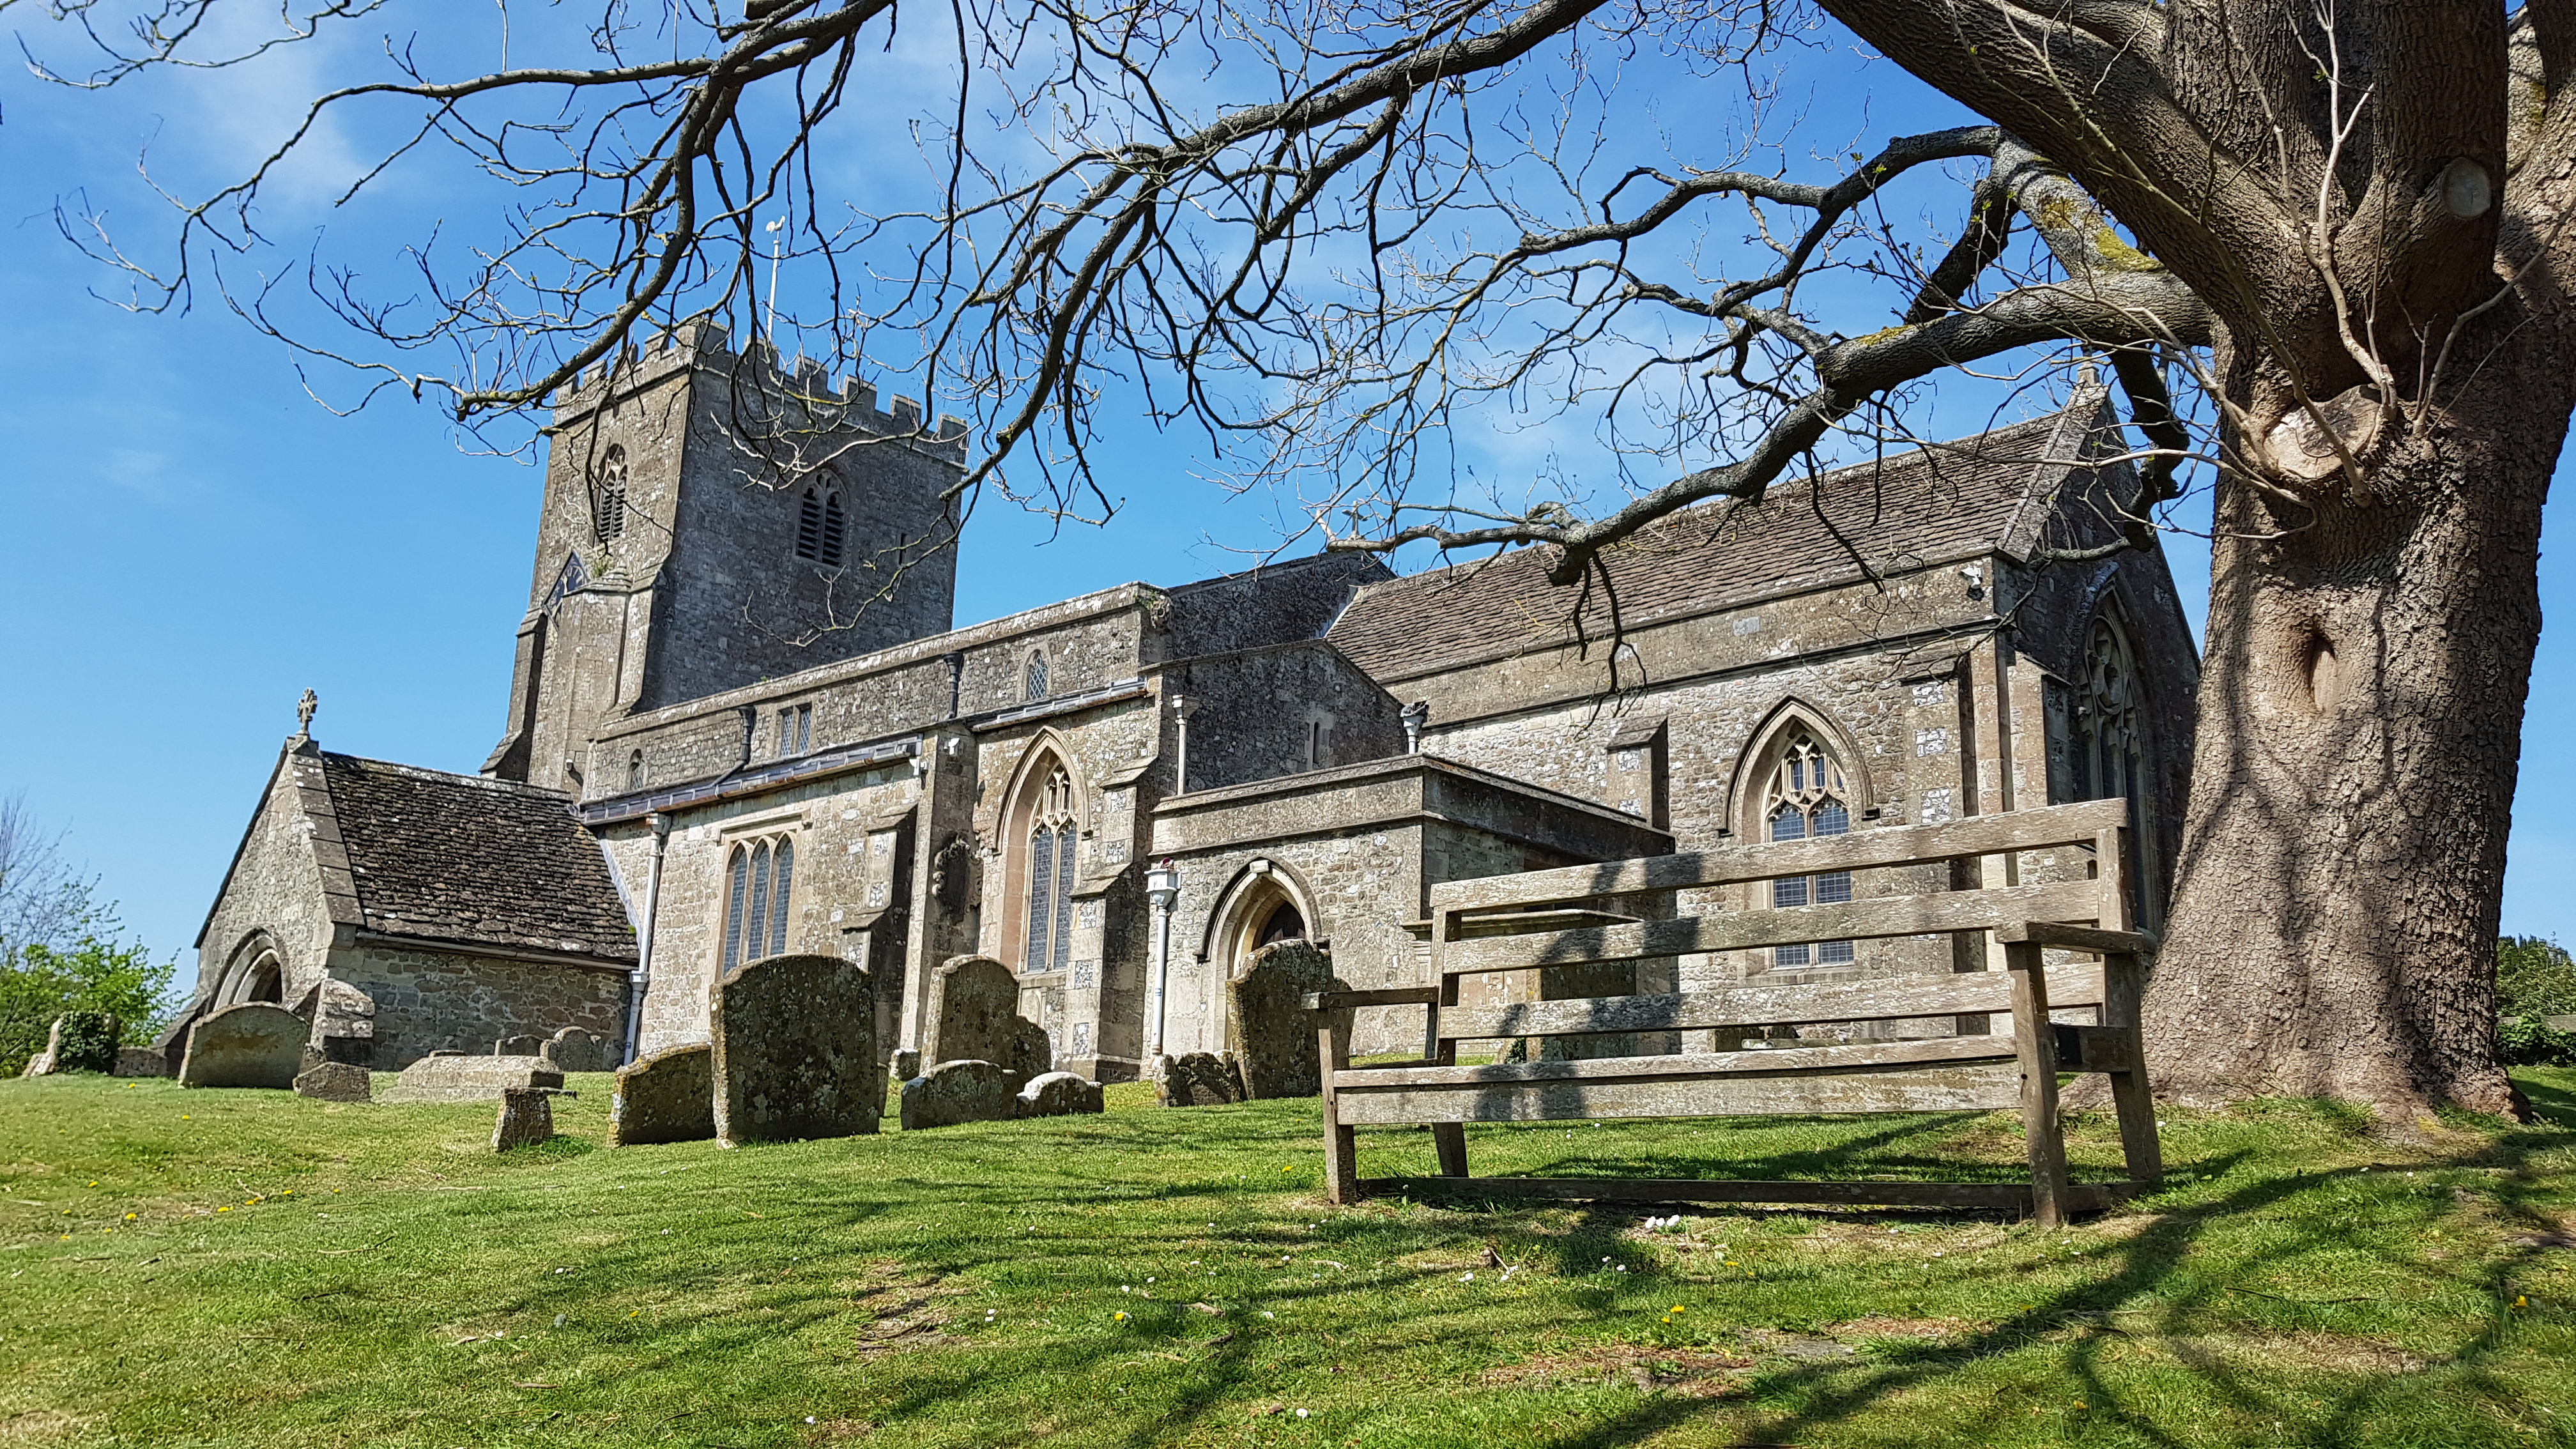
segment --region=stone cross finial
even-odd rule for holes
[[[299,721],[299,736],[309,737],[311,722],[318,708],[318,697],[312,689],[308,688],[303,693],[297,705],[297,713]]]

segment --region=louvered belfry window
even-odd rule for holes
[[[604,453],[593,496],[594,529],[600,543],[612,543],[622,536],[626,526],[628,475],[626,457],[622,446],[611,444]]]
[[[794,861],[793,844],[784,838],[741,843],[733,849],[729,862],[720,974],[747,962],[786,952]]]
[[[830,568],[842,567],[847,531],[847,516],[839,493],[809,486],[801,497],[796,549],[799,558]]]
[[[1029,821],[1027,918],[1023,970],[1031,973],[1064,969],[1069,965],[1072,930],[1071,889],[1075,875],[1077,830],[1073,812],[1073,790],[1068,773],[1059,767],[1048,775]]]
[[[1766,793],[1766,826],[1771,841],[1794,841],[1849,833],[1851,818],[1841,765],[1802,727],[1789,735]],[[1772,907],[1789,907],[1848,903],[1852,898],[1852,879],[1848,870],[1772,880],[1770,888]],[[1854,942],[1847,940],[1773,947],[1774,967],[1850,964],[1855,960]]]

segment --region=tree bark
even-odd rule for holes
[[[2144,1016],[2160,1092],[2191,1102],[2280,1094],[2351,1098],[2411,1116],[2436,1105],[2525,1114],[2495,1052],[2494,953],[2524,707],[2541,620],[2536,577],[2541,510],[2571,405],[2571,349],[2557,321],[2503,309],[2477,323],[2458,355],[2479,359],[2474,376],[2446,391],[2449,408],[2379,461],[2366,502],[2338,490],[2304,508],[2230,475],[2221,482],[2197,749],[2172,915]]]

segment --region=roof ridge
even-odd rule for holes
[[[432,778],[502,793],[520,794],[549,800],[569,803],[574,798],[570,793],[536,785],[499,779],[479,774],[470,774],[328,750],[319,752],[324,759],[382,768],[419,778]]]

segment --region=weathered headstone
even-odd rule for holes
[[[1048,1072],[1031,1079],[1017,1096],[1016,1114],[1023,1118],[1102,1113],[1104,1109],[1104,1095],[1101,1086],[1077,1074],[1068,1072]]]
[[[58,1070],[57,1063],[65,1025],[60,1017],[50,1024],[48,1042],[44,1049],[30,1058],[22,1069],[21,1078],[30,1078],[53,1074]]]
[[[170,1075],[165,1056],[155,1047],[124,1047],[119,1050],[113,1072],[113,1076],[133,1078],[140,1077],[165,1078]]]
[[[371,1101],[371,1079],[368,1070],[355,1064],[327,1061],[309,1067],[293,1080],[293,1090],[300,1096],[331,1102],[360,1103]]]
[[[419,1059],[406,1068],[385,1100],[397,1103],[454,1102],[497,1100],[504,1090],[515,1088],[561,1088],[564,1076],[536,1056],[467,1056],[459,1054],[435,1054]]]
[[[595,1072],[608,1070],[612,1066],[603,1037],[576,1026],[561,1029],[548,1039],[540,1053],[558,1070],[565,1072]]]
[[[546,1089],[512,1087],[502,1091],[492,1141],[492,1151],[500,1152],[543,1143],[554,1137],[551,1101],[556,1093]]]
[[[1165,1106],[1205,1106],[1237,1103],[1246,1099],[1241,1070],[1231,1053],[1222,1058],[1202,1051],[1163,1059],[1157,1085],[1158,1099]]]
[[[312,1037],[306,1060],[306,1066],[327,1062],[351,1063],[365,1068],[373,1064],[375,1002],[362,989],[336,978],[324,977],[307,990],[292,1009],[312,1026]]]
[[[521,1034],[496,1039],[493,1050],[494,1056],[541,1056],[547,1039],[533,1034]]]
[[[715,1124],[717,1139],[725,1144],[829,1138],[877,1132],[883,1091],[874,1045],[874,1004],[870,980],[864,968],[838,957],[787,954],[746,963],[725,976],[711,992]]]
[[[907,1132],[970,1122],[1011,1120],[1018,1115],[1018,1100],[1010,1073],[999,1064],[975,1059],[941,1062],[903,1085],[901,1100],[901,1125]]]
[[[891,1059],[891,1075],[895,1080],[902,1081],[920,1075],[922,1055],[918,1050],[903,1049],[893,1052]]]
[[[1305,940],[1288,940],[1258,949],[1228,985],[1234,1039],[1240,1043],[1243,1084],[1247,1097],[1262,1099],[1317,1096],[1322,1091],[1318,1034],[1322,1014],[1302,1009],[1304,993],[1342,989],[1343,984],[1334,977],[1330,956]]]
[[[1019,984],[1008,967],[990,957],[968,956],[952,959],[935,973],[924,1031],[923,1059],[934,1066],[952,1061],[979,1060],[998,1064],[1013,1076],[1013,1090],[1052,1067],[1052,1049],[1042,1029],[1018,1015]]]
[[[186,1087],[244,1087],[289,1089],[298,1072],[310,1029],[302,1019],[280,1006],[263,1003],[240,1003],[214,1012],[197,1021],[190,1030],[178,1080]]]
[[[617,1146],[708,1140],[715,1136],[713,1097],[712,1047],[697,1043],[642,1057],[617,1071],[611,1111],[610,1145]]]

